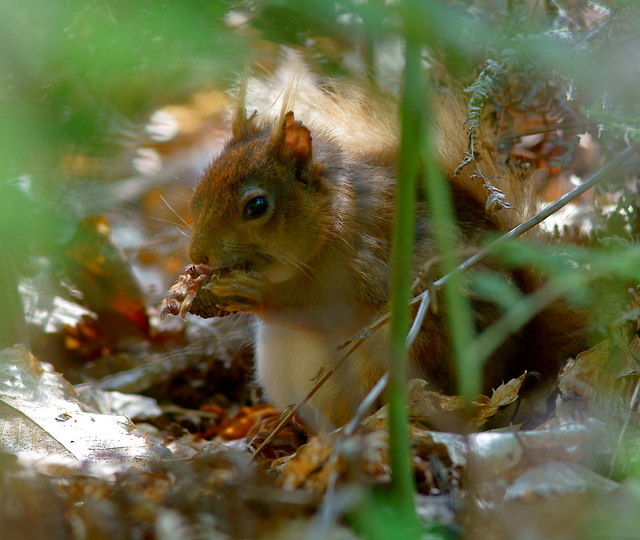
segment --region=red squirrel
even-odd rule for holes
[[[398,128],[394,100],[356,86],[319,84],[308,73],[296,76],[279,98],[279,111],[268,101],[277,95],[277,83],[261,81],[250,83],[249,94],[258,93],[258,110],[247,116],[244,98],[238,101],[232,124],[232,137],[198,182],[192,201],[193,227],[188,254],[194,263],[214,275],[206,287],[216,296],[221,313],[238,311],[255,313],[256,376],[268,400],[281,409],[302,401],[321,375],[335,366],[339,356],[338,347],[388,308]],[[512,210],[486,211],[488,194],[469,167],[456,171],[467,149],[464,108],[454,91],[445,91],[433,104],[439,135],[437,152],[440,164],[450,183],[460,246],[476,246],[483,233],[505,231],[518,220]],[[488,360],[483,377],[485,392],[528,369],[552,375],[570,351],[582,323],[560,301],[546,310],[510,339]],[[301,415],[315,427],[338,427],[348,421],[360,401],[388,367],[387,326],[370,335],[350,359],[316,393]],[[442,311],[428,313],[410,353],[408,376],[424,378],[434,388],[450,394],[457,390],[448,335]],[[422,201],[416,207],[417,221],[415,255],[416,275],[436,257],[429,217]],[[471,297],[474,319],[478,332],[496,320],[500,312],[492,303]],[[491,148],[477,145],[482,166],[488,177],[502,177],[505,190],[510,177],[491,160]],[[502,272],[526,293],[535,288],[535,279],[525,271]]]

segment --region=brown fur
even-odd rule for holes
[[[279,114],[245,117],[243,102],[236,109],[231,140],[200,181],[193,196],[194,227],[189,252],[193,262],[209,264],[214,270],[241,265],[215,285],[217,295],[229,299],[229,307],[254,312],[261,321],[258,333],[258,376],[268,395],[280,408],[303,398],[316,372],[332,367],[338,355],[335,347],[366,325],[388,304],[395,179],[394,158],[398,139],[389,98],[377,96],[361,88],[343,94],[335,83],[329,91],[297,74],[293,87],[285,91]],[[488,193],[468,167],[454,174],[467,148],[463,106],[452,93],[435,99],[435,113],[440,133],[438,152],[442,169],[450,180],[461,246],[476,245],[482,233],[506,230],[519,220],[517,212],[503,209],[492,213],[485,209]],[[496,352],[485,369],[485,391],[526,370],[536,370],[549,377],[575,345],[581,322],[561,301],[548,308]],[[331,380],[310,404],[316,413],[328,418],[330,426],[344,423],[357,403],[386,368],[386,350],[383,344],[372,345],[353,360],[353,367]],[[421,376],[445,392],[456,391],[447,328],[441,310],[429,313],[411,354],[410,374]],[[517,180],[501,171],[491,156],[491,145],[479,142],[480,163],[486,175],[494,178],[514,204],[523,198],[514,188]],[[420,204],[417,208],[418,220],[417,267],[425,266],[435,257],[428,217]],[[471,299],[478,331],[492,323],[500,314],[491,303]],[[508,275],[527,293],[537,288],[539,279],[529,270],[520,269]],[[247,218],[242,207],[254,196],[266,197],[269,210],[258,218]],[[323,122],[313,115],[309,104],[316,104],[325,113]],[[290,346],[273,336],[282,334],[292,341]],[[297,351],[297,357],[290,357],[288,346]],[[298,108],[308,122],[298,120]],[[366,145],[367,129],[371,133],[370,144]],[[314,349],[305,349],[305,343],[314,343]],[[316,361],[320,349],[328,351]],[[352,129],[352,137],[341,136]]]

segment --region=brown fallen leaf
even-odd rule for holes
[[[476,429],[479,428],[498,413],[507,407],[516,403],[520,397],[520,391],[527,375],[525,372],[524,374],[501,385],[494,391],[488,401],[483,401],[478,404],[478,409],[473,424]]]
[[[82,359],[92,359],[101,356],[107,355],[111,352],[110,348],[112,344],[110,338],[104,334],[99,321],[96,318],[86,314],[83,314],[75,325],[64,324],[63,331],[64,344],[66,349],[73,352]]]
[[[506,383],[497,388],[490,397],[480,396],[473,403],[459,396],[446,395],[429,389],[428,383],[419,379],[414,379],[408,382],[408,413],[412,422],[436,430],[461,433],[467,433],[479,429],[492,417],[518,401],[521,389],[527,375],[526,373],[521,376]]]
[[[308,443],[299,448],[295,455],[288,459],[273,464],[276,468],[284,462],[279,479],[283,486],[289,489],[304,487],[324,491],[328,483],[328,477],[331,472],[340,468],[340,464],[336,459],[330,465],[330,459],[334,451],[333,445],[328,440],[317,437],[313,437]]]
[[[600,418],[606,416],[610,419],[626,420],[631,412],[637,418],[638,398],[637,387],[640,381],[633,358],[607,340],[580,354],[560,373],[558,385],[560,396],[557,403],[557,416],[562,417],[571,417],[576,414],[586,414]]]
[[[411,379],[408,384],[408,413],[412,422],[416,422],[428,427],[443,431],[466,432],[470,429],[469,425],[471,420],[477,412],[477,405],[470,402],[462,397],[446,395],[430,390],[426,382],[419,379]]]
[[[308,443],[300,447],[295,454],[272,462],[271,468],[280,472],[279,481],[286,489],[301,488],[322,492],[326,490],[332,478],[351,479],[362,477],[381,483],[387,483],[391,480],[388,450],[388,435],[386,431],[378,430],[344,439],[339,431],[328,435],[312,437]]]
[[[269,466],[272,460],[291,455],[299,449],[308,439],[309,429],[299,417],[295,416],[286,425],[281,428],[268,444],[263,447],[259,455],[260,462],[264,466]],[[255,419],[247,434],[249,441],[249,448],[255,453],[258,448],[263,445],[265,440],[270,437],[282,419],[282,413],[271,408]]]

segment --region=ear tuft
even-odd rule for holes
[[[310,131],[300,122],[295,120],[294,113],[290,111],[285,114],[283,129],[283,146],[287,153],[294,156],[301,161],[307,161],[311,158],[312,148],[312,139]]]
[[[248,117],[245,110],[246,102],[247,84],[249,73],[248,70],[241,79],[236,98],[232,121],[232,139],[235,140],[249,139],[257,130],[255,123],[253,120],[255,114]]]

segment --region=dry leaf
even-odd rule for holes
[[[631,412],[636,416],[638,405],[637,386],[639,382],[633,359],[624,355],[622,351],[607,340],[592,348],[579,354],[572,363],[568,365],[559,378],[558,387],[560,394],[557,405],[557,416],[571,418],[578,414],[588,414],[597,418],[607,417],[607,421],[611,419],[626,420]]]
[[[443,431],[463,433],[478,429],[497,413],[517,402],[522,385],[527,373],[502,385],[495,390],[490,398],[480,397],[474,404],[461,397],[446,395],[430,390],[426,382],[419,379],[408,381],[408,413],[411,420],[428,427]]]
[[[0,430],[3,435],[0,441],[0,450],[18,455],[33,458],[54,456],[63,460],[77,460],[113,463],[156,456],[151,450],[152,445],[143,438],[132,434],[135,427],[127,417],[89,413],[78,400],[75,390],[60,374],[46,371],[38,360],[21,346],[0,351]]]
[[[408,413],[411,420],[442,431],[449,431],[464,432],[468,431],[468,422],[477,407],[462,397],[445,395],[428,389],[427,383],[419,379],[411,379],[408,384]]]
[[[280,481],[285,488],[291,489],[301,487],[314,487],[320,490],[326,489],[329,474],[340,467],[337,460],[329,460],[334,453],[334,447],[328,440],[317,437],[313,437],[308,444],[301,446],[292,458],[284,460],[285,464],[281,472]]]
[[[259,404],[251,407],[243,407],[234,415],[223,420],[218,429],[218,436],[223,440],[229,440],[240,439],[248,436],[250,431],[254,430],[255,426],[265,419],[275,419],[276,426],[281,412],[265,404]]]
[[[83,384],[75,387],[81,402],[89,406],[98,413],[109,415],[123,415],[132,419],[145,420],[157,417],[163,414],[162,408],[161,410],[156,399],[150,397],[137,394],[127,394],[115,391],[104,391],[90,384]]]
[[[480,427],[489,419],[504,408],[517,402],[521,388],[527,374],[525,373],[519,377],[501,385],[495,390],[487,403],[480,403],[476,418],[474,424],[476,427]]]
[[[280,468],[280,483],[289,489],[302,487],[316,491],[326,491],[331,476],[357,478],[361,475],[379,482],[389,482],[390,472],[388,450],[388,435],[386,431],[378,430],[359,436],[351,436],[345,439],[339,431],[324,437],[315,436],[306,444],[300,447],[295,455],[273,461],[272,468],[276,469]]]

